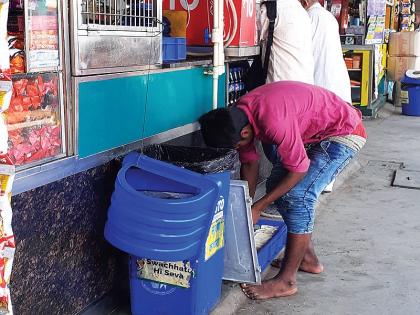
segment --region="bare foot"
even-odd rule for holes
[[[289,282],[279,279],[270,279],[272,280],[265,281],[260,285],[256,286],[246,285],[241,286],[244,293],[248,298],[255,300],[264,300],[272,298],[283,297],[291,296],[297,292],[297,286],[295,282]]]
[[[299,271],[301,271],[314,274],[319,274],[323,272],[324,268],[322,264],[316,258],[316,261],[302,260],[301,265],[300,263]],[[272,261],[271,265],[276,268],[280,268],[281,266],[282,260],[280,259],[276,259]]]
[[[322,264],[316,259],[316,261],[302,260],[301,264],[300,265],[299,270],[305,272],[315,274],[319,274],[323,272],[324,270],[324,268]]]

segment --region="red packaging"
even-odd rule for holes
[[[194,46],[209,46],[213,44],[209,38],[206,43],[205,34],[207,28],[210,35],[213,27],[213,12],[214,4],[212,1],[198,0],[188,1],[189,13],[190,15],[189,24],[186,31],[187,35],[187,45]],[[233,40],[229,46],[236,47],[247,47],[257,45],[256,14],[256,8],[255,1],[249,0],[233,0],[237,18],[237,28]],[[182,0],[163,0],[163,10],[187,11],[186,1]],[[231,34],[233,31],[233,13],[230,7],[225,2],[224,7],[224,26],[225,24],[224,34]]]

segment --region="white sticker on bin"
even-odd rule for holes
[[[191,267],[190,262],[167,262],[159,261],[148,259],[137,259],[137,274],[138,278],[181,287],[185,288],[189,288],[190,284],[191,276],[194,276],[194,271]]]

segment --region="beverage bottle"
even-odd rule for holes
[[[244,95],[244,84],[245,83],[241,82],[239,84],[239,92],[240,90],[239,94],[239,98],[240,97]]]
[[[235,99],[235,103],[237,102],[240,96],[239,94],[240,92],[240,87],[238,82],[235,83],[234,91]]]
[[[233,81],[234,83],[238,82],[237,70],[236,66],[234,69],[233,67]]]
[[[231,105],[234,103],[234,83],[229,83],[228,88],[228,94],[229,98],[228,100],[228,104]]]
[[[242,82],[243,78],[243,71],[242,67],[238,67],[238,81],[241,82]]]

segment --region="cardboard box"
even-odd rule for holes
[[[391,33],[389,40],[389,56],[420,56],[420,32],[399,32],[397,33]]]
[[[389,57],[388,58],[387,65],[388,69],[387,73],[388,75],[388,79],[394,81],[400,81],[401,79],[404,75],[406,71],[411,69],[416,70],[420,70],[420,57],[405,57],[391,56]]]

